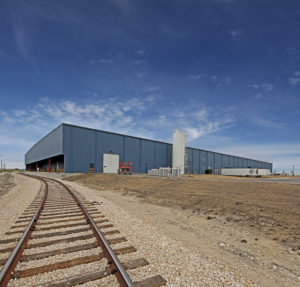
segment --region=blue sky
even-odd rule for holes
[[[171,142],[173,131],[178,128],[187,132],[189,146],[274,162],[274,169],[290,171],[293,164],[300,173],[300,126],[299,122],[300,94],[300,1],[256,0],[167,0],[47,1],[29,1],[1,0],[0,25],[0,147],[1,159],[10,167],[24,167],[24,153],[39,139],[62,122]]]

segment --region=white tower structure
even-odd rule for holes
[[[185,136],[186,136],[185,132],[180,132],[179,130],[175,130],[175,131],[173,134],[173,144],[172,163],[172,167],[175,168],[180,168],[180,173],[183,174],[184,174],[185,168]]]

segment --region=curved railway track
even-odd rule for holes
[[[0,286],[42,286],[46,287],[63,286],[73,286],[83,284],[87,286],[119,286],[135,286],[156,287],[164,285],[166,281],[159,275],[144,279],[137,282],[132,281],[126,270],[138,268],[149,264],[143,257],[121,263],[117,256],[131,253],[137,250],[132,246],[123,247],[122,243],[127,242],[126,238],[119,236],[119,231],[114,229],[102,213],[98,211],[97,202],[89,202],[61,182],[53,179],[30,176],[42,181],[42,188],[36,197],[6,234],[6,238],[0,240]],[[117,244],[121,244],[121,248],[115,248]]]

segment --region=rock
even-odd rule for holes
[[[247,242],[244,238],[243,240],[242,238],[241,243],[247,243]]]
[[[226,244],[222,242],[218,245],[222,248],[226,247]]]
[[[272,266],[274,270],[277,270],[277,266],[275,265]]]

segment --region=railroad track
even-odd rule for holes
[[[86,286],[123,286],[156,287],[165,285],[166,281],[159,275],[147,278],[136,282],[132,281],[126,270],[141,268],[149,264],[145,258],[130,259],[120,262],[118,257],[133,253],[137,250],[132,246],[128,246],[126,238],[122,236],[97,208],[99,202],[89,202],[61,182],[52,179],[30,176],[42,181],[42,187],[36,197],[6,234],[4,239],[0,239],[0,286],[39,286],[48,287],[81,285]]]

